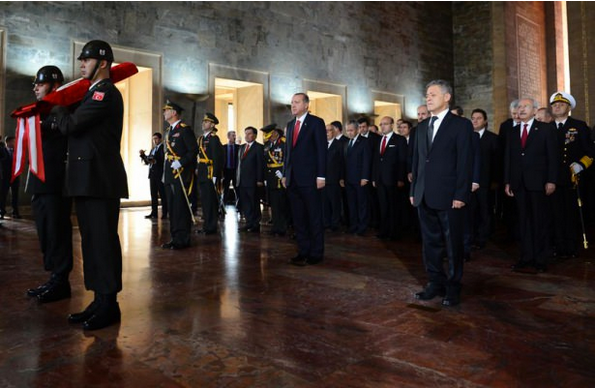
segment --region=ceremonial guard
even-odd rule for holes
[[[25,191],[32,195],[31,203],[42,253],[45,270],[51,272],[50,278],[45,284],[27,291],[27,295],[31,297],[37,297],[38,301],[43,303],[61,300],[71,296],[71,290],[69,282],[69,274],[73,268],[71,211],[72,205],[72,198],[63,196],[67,149],[67,139],[57,128],[55,114],[40,116],[42,135],[42,143],[45,174],[45,181],[41,181],[36,175],[29,173],[26,184]],[[44,66],[39,70],[33,83],[37,102],[53,92],[64,82],[62,71],[57,66]]]
[[[76,110],[72,114],[66,107],[57,106],[51,111],[57,115],[56,121],[61,132],[68,137],[68,153],[66,165],[66,196],[73,196],[81,238],[85,287],[95,292],[94,300],[84,311],[69,315],[69,323],[83,323],[84,330],[96,330],[119,322],[121,316],[116,294],[122,290],[122,256],[118,230],[120,199],[128,197],[127,176],[120,153],[124,111],[123,99],[119,91],[110,79],[110,70],[114,57],[110,45],[104,41],[94,40],[85,44],[78,58],[82,77],[90,81],[91,86]]]
[[[552,123],[556,128],[560,157],[555,191],[553,196],[554,206],[555,249],[557,257],[563,259],[571,257],[576,257],[579,253],[579,243],[580,239],[579,224],[578,192],[576,186],[577,181],[581,176],[583,171],[592,165],[594,157],[594,142],[590,140],[589,128],[585,122],[569,116],[571,110],[575,108],[576,102],[573,96],[565,92],[556,92],[550,98],[550,102],[554,119]]]
[[[170,124],[166,132],[165,142],[164,181],[168,203],[168,209],[170,216],[170,232],[171,238],[169,242],[162,244],[162,248],[176,250],[190,247],[190,236],[193,217],[188,197],[192,189],[195,177],[194,173],[198,149],[193,130],[181,120],[180,115],[184,108],[168,100],[163,108],[164,119]]]
[[[268,135],[268,139],[264,146],[264,151],[266,164],[265,177],[268,200],[271,210],[272,226],[270,234],[276,236],[284,236],[287,229],[287,217],[288,213],[287,200],[285,189],[281,183],[284,161],[285,140],[283,136],[283,131],[274,123],[261,129],[264,134]]]
[[[221,179],[223,171],[223,150],[221,142],[216,133],[217,131],[216,125],[219,124],[219,120],[212,113],[206,113],[203,118],[202,127],[204,134],[199,137],[197,141],[199,149],[197,174],[199,187],[199,191],[203,214],[203,225],[202,229],[197,231],[206,235],[215,234],[217,230],[219,199],[217,191],[218,180]]]

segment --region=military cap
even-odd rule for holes
[[[171,100],[166,100],[166,104],[163,106],[162,110],[166,110],[169,109],[175,110],[179,115],[184,109],[182,107],[175,103],[170,101]]]
[[[208,112],[204,114],[203,121],[209,121],[215,124],[215,125],[219,124],[219,121],[215,115],[211,113]]]
[[[276,123],[273,123],[261,128],[262,133],[268,134],[272,132],[273,131],[277,131],[281,137],[282,136],[285,135],[284,134],[282,129],[278,127]]]
[[[576,105],[576,102],[573,96],[565,92],[555,92],[550,98],[550,102],[551,106],[554,103],[558,102],[562,102],[566,103],[570,105],[571,109],[574,109]]]

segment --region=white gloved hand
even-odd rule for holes
[[[282,172],[280,170],[276,170],[275,172],[275,176],[279,179],[281,179],[283,176]]]
[[[217,181],[217,177],[212,177],[213,184],[215,185]]]
[[[182,167],[181,163],[178,160],[174,160],[171,164],[171,168],[175,170],[177,170],[181,168]]]
[[[575,162],[570,165],[571,170],[575,173],[573,174],[579,174],[582,170],[583,172],[583,166],[578,163]]]
[[[264,186],[267,186],[267,180],[264,180]]]

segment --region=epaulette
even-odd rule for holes
[[[181,126],[179,127],[187,127],[189,126],[185,123],[181,122],[179,125]]]

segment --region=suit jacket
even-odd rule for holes
[[[394,133],[386,144],[384,155],[380,154],[380,145],[374,149],[373,160],[373,169],[372,180],[378,185],[397,186],[397,182],[400,181],[405,183],[406,179],[407,149],[407,143],[405,138]]]
[[[194,176],[194,172],[196,165],[196,158],[198,151],[198,146],[192,128],[181,121],[179,121],[174,128],[167,129],[164,143],[165,149],[163,176],[163,182],[166,184],[174,184],[179,183],[179,179],[174,174],[171,165],[174,159],[178,159],[183,168],[181,175],[183,182],[188,186]]]
[[[43,117],[41,122],[42,140],[42,146],[45,174],[45,182],[43,182],[29,171],[25,188],[26,192],[31,194],[52,193],[57,193],[59,194],[63,192],[67,153],[67,137],[61,134],[57,128],[53,128],[52,124],[56,119],[56,115],[50,114]]]
[[[317,177],[325,178],[326,170],[326,162],[327,146],[325,124],[322,119],[309,113],[306,116],[300,130],[295,146],[292,145],[293,134],[296,118],[287,123],[286,132],[286,142],[285,161],[283,175],[286,179],[286,185],[289,186],[292,182],[299,186],[316,186],[316,181]]]
[[[238,166],[238,154],[240,146],[241,145],[235,144],[233,144],[232,147],[231,156],[233,156],[233,165],[232,169],[236,169]],[[227,170],[228,152],[229,144],[222,144],[223,152],[223,168]]]
[[[145,164],[149,165],[149,171],[148,178],[161,180],[163,175],[164,159],[165,154],[164,151],[165,146],[163,142],[156,146],[151,150],[154,154],[145,155],[141,155],[141,158]]]
[[[523,188],[530,191],[544,191],[545,183],[556,183],[559,160],[559,153],[557,147],[557,141],[555,129],[552,125],[534,120],[528,132],[525,148],[521,147],[520,129],[519,125],[510,130],[506,139],[504,178],[504,183],[509,185],[513,191]]]
[[[485,129],[483,135],[480,139],[481,162],[480,175],[480,181],[479,183],[481,188],[489,189],[492,185],[500,183],[502,179],[502,162],[503,154],[501,150],[499,140],[497,135]]]
[[[239,162],[237,173],[237,187],[256,187],[257,182],[264,182],[264,150],[263,145],[255,141],[254,141],[246,154],[244,154],[248,144],[245,144],[240,147],[238,156]]]
[[[197,142],[199,146],[198,162],[198,182],[200,183],[210,181],[214,177],[222,178],[223,174],[223,150],[221,142],[215,131],[211,131],[207,136],[202,135],[198,138]],[[211,160],[208,163],[204,160]],[[211,177],[209,176],[211,171]]]
[[[334,138],[331,143],[327,150],[326,171],[326,186],[339,186],[339,181],[344,178],[344,143],[347,143],[341,141]]]
[[[441,210],[451,209],[453,201],[456,200],[468,203],[471,190],[471,185],[473,161],[471,141],[472,143],[473,127],[469,120],[447,112],[440,126],[437,130],[434,140],[430,148],[427,147],[426,136],[431,118],[426,119],[418,125],[415,140],[412,167],[412,183],[410,189],[410,196],[414,198],[414,205],[419,206],[423,199],[430,208]]]
[[[551,122],[557,134],[557,140],[560,156],[561,156],[558,169],[557,186],[572,186],[571,173],[569,167],[573,162],[580,163],[586,169],[586,157],[594,159],[594,143],[590,138],[590,130],[585,122],[569,117],[568,118],[560,131],[556,126],[556,122]]]
[[[65,107],[57,106],[53,108],[52,113],[56,114],[56,122],[61,132],[68,137],[68,154],[66,168],[66,196],[85,196],[105,198],[128,198],[127,178],[124,166],[120,153],[124,107],[122,97],[119,91],[110,79],[104,79],[91,88],[86,94],[77,109],[72,114]]]
[[[358,135],[351,148],[349,147],[349,143],[346,144],[344,152],[345,158],[345,170],[344,174],[346,183],[359,186],[362,179],[370,180],[372,158],[370,154],[371,150],[368,139]]]

